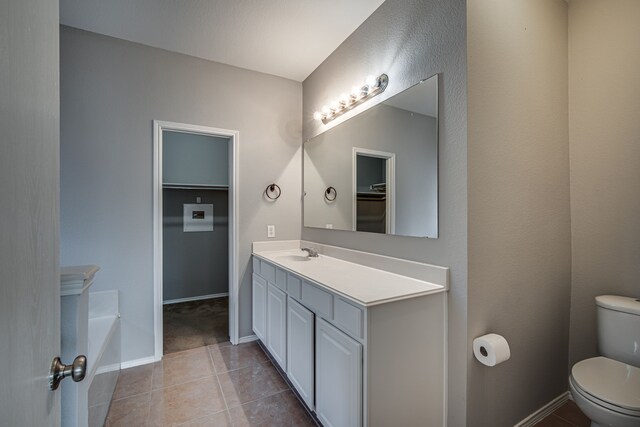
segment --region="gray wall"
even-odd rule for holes
[[[52,358],[60,353],[59,244],[58,214],[59,186],[59,77],[58,0],[10,0],[0,2],[0,273],[0,359],[11,368],[4,371],[0,387],[0,426],[60,426],[60,392],[47,391],[47,374]]]
[[[163,159],[162,173],[163,177],[163,183],[184,184],[215,185],[220,186],[229,185],[229,138],[223,138],[184,132],[163,131],[162,145]]]
[[[96,278],[93,290],[120,289],[121,298],[123,361],[153,356],[153,339],[152,120],[156,119],[239,130],[239,193],[240,337],[251,335],[251,308],[250,265],[251,241],[266,239],[266,224],[276,224],[278,239],[298,239],[300,235],[301,153],[301,84],[291,81],[62,26],[61,33],[61,253],[63,265],[94,263],[102,267]],[[283,193],[276,203],[268,203],[263,197],[264,188],[273,181],[282,187]]]
[[[356,147],[395,153],[396,187],[396,223],[395,234],[433,236],[437,235],[438,169],[437,123],[435,118],[386,105],[378,106],[305,143],[305,197],[304,226],[324,228],[327,223],[333,224],[333,229],[352,230],[353,209],[352,148]],[[334,202],[328,204],[324,198],[324,191],[329,185],[336,188],[338,196]]]
[[[471,355],[473,338],[491,332],[502,334],[509,341],[512,357],[507,363],[489,369],[472,358],[468,368],[468,426],[511,426],[567,390],[567,370],[571,265],[567,72],[567,3],[562,0],[475,0],[468,2],[467,34],[468,76],[468,345],[467,354]]]
[[[571,327],[570,364],[597,354],[595,295],[612,294],[640,297],[640,78],[640,51],[638,43],[640,39],[640,2],[634,0],[594,1],[572,0],[569,5],[569,120],[571,155],[572,284],[571,303]]]
[[[228,268],[229,264],[228,249],[228,190],[207,190],[163,189],[163,301],[208,295],[228,292]],[[183,203],[196,203],[197,196],[201,198],[201,204],[213,204],[214,230],[205,232],[183,232]]]
[[[344,231],[304,228],[301,235],[307,240],[447,266],[451,268],[451,289],[448,295],[449,345],[448,421],[450,426],[463,426],[466,421],[466,374],[468,359],[466,326],[467,273],[466,220],[467,214],[466,87],[466,1],[459,0],[387,0],[333,53],[303,82],[304,108],[303,112],[304,140],[308,139],[351,116],[350,113],[325,126],[313,120],[313,112],[369,74],[387,73],[390,78],[389,87],[372,103],[376,103],[436,73],[442,73],[439,88],[440,110],[439,189],[440,239],[433,239],[392,236]],[[365,103],[361,108],[367,108],[371,104]]]

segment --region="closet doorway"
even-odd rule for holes
[[[396,195],[395,188],[395,153],[386,152],[364,148],[352,147],[352,230],[385,234],[395,234],[395,199]]]
[[[237,157],[238,131],[162,121],[154,121],[154,312],[155,360],[160,360],[165,354],[229,340],[235,345],[238,340],[238,312],[237,301],[238,275],[237,184],[238,166]]]

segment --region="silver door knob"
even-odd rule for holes
[[[51,390],[56,390],[63,379],[69,376],[72,376],[73,381],[78,382],[82,381],[85,377],[86,372],[87,358],[83,354],[76,357],[71,365],[64,365],[59,357],[54,358],[50,369],[49,384]]]

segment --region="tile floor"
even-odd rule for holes
[[[163,340],[164,354],[172,353],[228,341],[228,297],[172,304],[163,306]]]
[[[557,409],[540,422],[536,424],[536,427],[589,427],[591,424],[590,420],[585,416],[573,401],[569,400],[564,405]]]
[[[165,355],[161,362],[123,370],[120,375],[105,426],[300,426],[317,426],[267,356],[256,342],[234,346],[228,343],[220,343]]]
[[[123,370],[120,374],[105,426],[141,427],[146,426],[221,426],[317,426],[298,400],[266,354],[256,342],[232,346],[228,341],[228,298],[215,299],[168,305],[164,307],[164,358],[161,362]],[[590,427],[590,421],[571,400],[535,425],[539,427]]]

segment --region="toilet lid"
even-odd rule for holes
[[[572,369],[572,376],[578,386],[587,393],[597,398],[616,406],[633,411],[640,411],[640,369],[624,363],[603,357],[596,357],[576,363]]]

